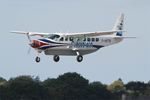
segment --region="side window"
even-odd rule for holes
[[[73,41],[73,38],[71,37],[68,39],[71,41]]]
[[[89,38],[87,38],[87,41],[91,41],[91,39]]]
[[[62,37],[61,36],[60,41],[64,41],[64,38]]]
[[[79,41],[81,39],[77,38],[76,37],[76,41]]]
[[[96,38],[96,42],[99,42],[99,38]]]
[[[65,37],[65,41],[68,41],[68,37]]]
[[[92,38],[93,43],[95,40],[95,38]]]
[[[84,38],[83,41],[86,41],[86,38]]]

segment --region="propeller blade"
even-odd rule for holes
[[[30,54],[31,50],[31,47],[29,47],[27,54]]]
[[[32,42],[30,37],[28,32],[27,37],[30,43]]]

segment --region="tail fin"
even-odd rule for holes
[[[121,14],[118,18],[113,28],[113,30],[123,30],[124,20],[124,14]],[[121,31],[120,32],[116,32],[117,37],[118,36],[122,36],[123,35]]]

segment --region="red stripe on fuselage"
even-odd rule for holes
[[[31,47],[36,48],[40,48],[42,46],[48,45],[50,44],[37,40],[32,40],[32,42]]]

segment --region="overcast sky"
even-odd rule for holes
[[[118,78],[122,78],[125,83],[129,81],[136,80],[148,82],[150,80],[149,75],[150,77],[150,29],[149,31],[150,23],[150,14],[149,12],[150,8],[149,3],[150,5],[150,0],[0,0],[0,44],[1,48],[0,53],[0,76],[7,79],[21,75],[26,75],[39,76],[41,80],[49,78],[55,78],[62,74],[66,72],[76,72],[80,74],[86,78],[90,80],[90,82],[96,81],[100,81],[103,83],[110,83]],[[24,31],[47,32],[71,32],[100,31],[111,30],[116,20],[120,13],[125,13],[125,25],[124,29],[128,32],[124,35],[139,37],[136,39],[127,39],[122,42],[118,44],[103,48],[96,52],[95,53],[84,56],[84,61],[80,63],[76,62],[76,57],[60,56],[60,62],[56,63],[53,60],[53,56],[46,56],[42,53],[40,56],[41,58],[41,62],[37,64],[34,60],[36,56],[36,52],[32,49],[29,55],[27,53],[29,47],[27,37],[23,35],[21,35],[10,33],[10,31]]]

